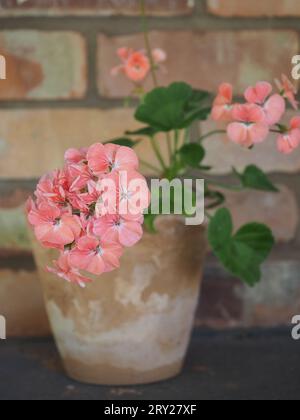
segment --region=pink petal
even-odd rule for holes
[[[167,54],[164,50],[160,48],[157,48],[152,51],[152,56],[155,63],[158,64],[165,62],[167,59]]]
[[[293,147],[294,148],[296,149],[300,144],[300,129],[296,128],[296,129],[291,130],[290,135],[290,141]]]
[[[277,140],[277,147],[279,152],[284,154],[288,154],[292,153],[294,149],[291,144],[289,140],[289,136],[286,136],[280,135]]]
[[[270,83],[266,82],[258,82],[255,87],[249,87],[245,92],[245,96],[246,100],[250,103],[254,103],[263,104],[272,91],[272,86]]]
[[[296,100],[295,95],[293,92],[287,92],[285,96],[288,100],[294,109],[295,110],[297,111],[299,107],[299,102]]]
[[[150,70],[150,62],[148,58],[144,53],[140,52],[135,52],[130,55],[125,65],[125,72],[128,78],[134,82],[140,82],[144,80],[148,74]]]
[[[131,222],[126,222],[121,224],[121,226],[119,230],[119,238],[121,245],[125,246],[126,247],[131,247],[135,245],[135,244],[139,242],[143,235],[143,230],[140,224],[139,223]]]
[[[49,223],[45,224],[42,224],[35,227],[35,233],[38,240],[42,242],[47,242],[51,244],[62,245],[67,245],[73,242],[75,238],[73,233],[70,228],[61,224],[55,226]]]
[[[101,247],[103,250],[103,257],[105,264],[105,270],[106,272],[111,271],[119,267],[120,265],[120,259],[122,255],[123,251],[122,247],[116,242],[107,242],[106,240],[101,242]]]
[[[90,147],[87,154],[88,165],[94,174],[104,174],[109,168],[109,164],[105,150],[105,148],[103,144],[99,143]]]
[[[130,49],[126,47],[122,47],[117,50],[117,54],[121,60],[126,61],[131,53],[131,50]]]
[[[227,83],[224,83],[220,85],[219,90],[219,96],[223,97],[227,102],[227,103],[231,103],[233,98],[233,87],[231,84]]]
[[[34,231],[37,239],[42,242],[44,241],[48,241],[48,239],[47,239],[53,229],[53,225],[49,223],[43,223],[36,226],[35,227]]]
[[[292,129],[300,129],[300,118],[299,116],[297,117],[293,117],[291,120],[290,125]]]
[[[215,121],[222,121],[227,122],[232,121],[232,107],[228,105],[215,105],[212,109],[212,119]]]
[[[70,252],[69,259],[70,265],[76,269],[85,270],[86,268],[93,256],[89,251],[80,251],[77,247]]]
[[[100,275],[105,272],[105,263],[103,257],[99,254],[97,255],[96,255],[92,258],[90,258],[88,263],[84,269],[90,273],[97,275]]]
[[[107,215],[102,217],[101,217],[95,221],[93,229],[94,234],[100,237],[102,237],[106,234],[108,230],[112,229],[115,225],[116,217],[111,215]]]
[[[69,227],[69,229],[73,232],[74,238],[75,238],[79,237],[81,232],[82,228],[80,221],[80,219],[76,216],[70,216],[66,215],[62,217],[61,222],[64,224]]]
[[[119,150],[120,146],[110,143],[109,144],[105,144],[104,147],[106,156],[109,163],[113,164],[115,160],[117,151]]]
[[[68,149],[65,154],[65,161],[69,163],[74,163],[76,164],[80,162],[84,159],[85,156],[84,155],[81,151],[77,149],[71,148],[72,149]]]
[[[133,149],[126,147],[121,147],[117,150],[115,158],[115,164],[118,170],[137,170],[139,166],[139,161],[137,155],[134,151]]]
[[[248,135],[250,140],[252,144],[262,143],[267,137],[269,133],[269,128],[266,124],[258,123],[259,124],[254,124],[248,128]]]
[[[264,107],[265,112],[266,116],[266,121],[269,126],[279,123],[285,112],[286,108],[284,99],[280,95],[276,94],[275,94],[267,101]]]
[[[236,123],[236,122],[228,125],[227,130],[227,134],[230,140],[242,146],[250,147],[252,145],[248,138],[248,133],[246,125],[242,123]]]
[[[99,241],[95,238],[88,236],[84,236],[77,241],[77,246],[79,250],[84,251],[88,251],[95,250],[99,245]]]
[[[248,117],[249,121],[257,123],[265,122],[265,114],[263,110],[260,106],[251,104],[248,107]]]

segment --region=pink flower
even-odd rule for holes
[[[257,104],[261,105],[265,103],[266,99],[268,98],[272,91],[272,86],[270,83],[266,82],[259,82],[253,87],[249,87],[245,92],[245,98],[248,103]]]
[[[66,202],[66,191],[68,188],[68,180],[65,171],[58,170],[50,173],[42,177],[38,184],[37,189],[35,194],[37,198],[38,203],[43,202],[50,202],[57,206],[65,206]]]
[[[137,170],[139,165],[138,157],[134,151],[130,148],[122,146],[118,146],[113,144],[108,144],[104,145],[100,143],[94,144],[96,145],[91,146],[87,154],[88,165],[89,167],[95,175],[100,176],[115,171]]]
[[[94,226],[94,234],[105,239],[106,240],[120,243],[123,247],[131,247],[141,240],[143,234],[143,230],[141,224],[141,217],[138,218],[130,215],[125,216],[115,215],[108,215],[95,221]]]
[[[96,275],[111,271],[119,267],[120,263],[120,258],[122,254],[122,248],[119,244],[87,236],[79,238],[76,248],[70,252],[70,263],[74,267]]]
[[[248,103],[257,104],[262,106],[265,112],[266,116],[266,121],[269,126],[276,124],[280,121],[285,111],[285,101],[281,96],[277,94],[270,96],[272,92],[272,85],[267,82],[259,82],[253,87],[249,87],[245,92],[245,98]]]
[[[41,203],[39,208],[31,208],[28,217],[29,222],[34,226],[35,234],[38,240],[43,244],[49,247],[56,248],[61,248],[72,243],[80,236],[81,230],[81,225],[78,217],[68,214],[63,214],[60,209],[57,208],[46,203]]]
[[[150,194],[146,179],[141,175],[135,171],[123,171],[119,173],[119,186],[118,190],[119,206],[119,213],[122,215],[131,215],[135,216],[143,214],[144,210],[148,208],[150,203]]]
[[[282,95],[285,99],[287,99],[295,110],[298,110],[299,103],[296,99],[297,90],[293,84],[288,78],[287,76],[283,74],[281,78],[281,82],[280,80],[275,80],[276,84]]]
[[[274,93],[267,101],[264,105],[263,108],[265,112],[266,117],[266,121],[269,126],[271,126],[279,123],[284,114],[286,110],[286,105],[284,100],[281,95],[275,94]]]
[[[219,92],[213,104],[212,114],[212,118],[216,121],[226,121],[224,122],[232,121],[232,117],[231,115],[232,111],[233,89],[232,85],[224,83],[219,87]]]
[[[142,82],[147,76],[150,70],[150,61],[148,57],[142,52],[135,52],[130,55],[130,56],[127,61],[124,68],[125,73],[128,78],[134,82]]]
[[[72,149],[68,149],[65,154],[65,159],[66,163],[71,164],[76,164],[81,163],[86,160],[86,156],[87,150],[86,148],[79,149],[70,148]]]
[[[92,282],[89,278],[82,276],[78,270],[70,266],[69,259],[69,252],[65,252],[60,255],[58,260],[53,262],[54,267],[47,267],[47,272],[54,274],[68,282],[72,283],[77,284],[83,288],[87,285],[86,284]]]
[[[68,176],[69,190],[71,193],[74,192],[79,191],[83,189],[87,186],[88,182],[92,180],[93,179],[93,175],[89,168],[87,164],[83,163],[74,164],[69,164],[66,169]]]
[[[289,154],[291,153],[300,146],[300,117],[293,117],[290,123],[290,127],[286,133],[279,136],[277,142],[278,151],[284,154]]]
[[[167,59],[167,54],[163,49],[157,48],[155,49],[153,49],[152,54],[153,59],[155,63],[156,64],[158,65],[166,61]]]
[[[234,122],[228,125],[227,132],[230,139],[234,142],[238,144],[246,147],[250,147],[255,144],[263,142],[267,137],[269,132],[269,128],[266,122],[265,114],[262,108],[254,104],[246,104],[244,105],[238,105],[234,106],[232,113],[233,119],[238,122]]]
[[[148,76],[151,67],[149,58],[147,56],[144,51],[135,51],[132,49],[126,48],[122,48],[117,51],[118,55],[122,62],[122,64],[113,68],[111,73],[114,77],[120,73],[124,73],[130,80],[136,83],[141,82]]]
[[[125,47],[122,47],[118,49],[117,52],[118,57],[120,58],[122,62],[126,62],[130,56],[134,51],[133,49]]]
[[[96,185],[96,189],[98,194],[98,197],[96,201],[95,212],[96,217],[100,217],[104,216],[108,214],[117,214],[118,210],[119,192],[119,175],[117,172],[113,172],[107,176],[103,179],[99,180]]]
[[[26,205],[28,221],[33,226],[36,238],[44,247],[57,249],[61,252],[59,259],[53,262],[53,267],[47,267],[48,271],[70,282],[78,284],[83,287],[90,280],[82,275],[80,270],[84,270],[88,273],[97,275],[114,270],[119,267],[121,255],[125,246],[131,246],[138,242],[142,236],[143,213],[145,208],[149,206],[150,195],[145,178],[137,172],[139,164],[138,157],[132,149],[112,144],[104,144],[98,143],[87,149],[69,149],[65,154],[65,164],[63,169],[52,172],[42,177],[35,192],[35,199],[30,198]],[[125,57],[132,52],[126,50],[120,51],[120,55]],[[125,210],[125,214],[121,214],[121,207]]]
[[[111,75],[116,76],[122,72],[127,78],[135,83],[140,83],[144,81],[147,77],[151,69],[151,63],[149,58],[144,50],[138,50],[136,51],[130,48],[123,47],[117,50],[117,54],[120,59],[122,63],[111,70]],[[167,60],[167,55],[165,51],[159,48],[157,48],[152,51],[152,56],[154,63],[158,66]]]

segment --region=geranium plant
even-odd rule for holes
[[[87,149],[76,150],[72,148],[65,153],[65,164],[63,169],[52,172],[42,177],[37,187],[34,199],[30,198],[27,204],[28,220],[33,227],[36,238],[44,247],[59,250],[59,259],[54,261],[54,267],[47,267],[48,271],[68,281],[83,286],[92,280],[86,274],[100,275],[118,268],[124,248],[134,246],[142,238],[143,211],[149,206],[149,190],[145,179],[138,171],[139,162],[135,153],[132,149],[111,143],[104,145],[98,142]]]
[[[145,27],[145,49],[120,48],[117,54],[122,63],[111,70],[114,77],[126,77],[133,82],[133,94],[139,96],[140,102],[135,113],[135,120],[145,125],[137,131],[128,131],[120,138],[111,140],[104,144],[98,143],[87,149],[77,150],[71,149],[66,152],[64,168],[44,176],[39,183],[34,198],[28,201],[28,217],[37,238],[44,247],[59,249],[60,257],[48,270],[67,280],[84,286],[91,279],[87,274],[99,275],[118,268],[123,249],[134,245],[141,239],[143,232],[142,225],[154,235],[156,214],[151,213],[150,197],[146,181],[139,172],[139,161],[133,149],[144,138],[148,139],[157,158],[158,164],[141,160],[141,164],[151,170],[157,177],[171,181],[178,178],[195,176],[205,180],[206,215],[208,222],[208,238],[212,249],[227,270],[253,287],[261,278],[261,265],[268,256],[274,244],[273,234],[267,226],[254,222],[241,227],[238,231],[234,231],[232,216],[224,204],[226,200],[224,189],[234,190],[253,189],[272,192],[278,191],[263,171],[254,165],[247,166],[242,173],[232,169],[237,182],[232,185],[213,181],[208,175],[211,169],[204,164],[205,155],[204,140],[219,134],[227,133],[229,139],[240,146],[251,149],[266,141],[271,132],[276,136],[278,152],[289,154],[300,146],[300,117],[293,118],[288,127],[282,123],[288,102],[297,110],[296,92],[292,84],[285,75],[276,84],[279,89],[278,93],[273,93],[273,86],[267,82],[260,82],[246,89],[242,103],[234,102],[233,85],[222,83],[214,100],[208,92],[194,89],[186,83],[178,82],[166,87],[158,87],[156,71],[162,71],[162,65],[167,59],[167,55],[161,48],[151,49],[148,34]],[[226,123],[228,127],[201,134],[196,140],[192,135],[193,125],[209,118]],[[155,88],[146,94],[143,83],[148,77],[152,77]],[[168,153],[167,157],[161,152],[161,142],[166,142]],[[139,202],[138,210],[133,210],[135,201]],[[145,18],[144,1],[142,1],[142,14]],[[143,193],[136,199],[136,192]],[[125,203],[126,211],[120,210]]]
[[[229,139],[240,146],[252,149],[269,138],[270,133],[274,134],[279,152],[286,154],[293,152],[300,144],[300,117],[293,117],[288,127],[282,123],[287,107],[287,101],[297,111],[296,90],[292,82],[284,75],[276,83],[279,92],[274,92],[271,84],[263,81],[246,89],[242,103],[234,102],[233,85],[226,83],[221,84],[217,96],[212,100],[211,95],[206,91],[194,89],[186,83],[174,83],[167,87],[158,87],[157,71],[162,62],[167,60],[167,54],[158,49],[161,61],[157,60],[151,49],[146,24],[144,2],[140,1],[144,25],[146,50],[134,51],[128,48],[123,48],[118,51],[119,57],[123,57],[123,72],[134,84],[133,93],[138,94],[140,98],[140,103],[135,113],[135,119],[146,126],[134,132],[127,132],[120,142],[134,147],[139,143],[134,139],[147,136],[159,163],[159,167],[150,162],[141,161],[143,165],[161,178],[165,178],[171,181],[179,177],[188,177],[196,173],[198,178],[206,179],[205,193],[206,203],[206,215],[209,222],[208,229],[208,237],[211,247],[226,269],[252,286],[260,280],[261,276],[260,266],[268,256],[274,244],[273,234],[268,227],[259,223],[251,223],[244,226],[235,233],[230,212],[224,205],[226,200],[224,189],[239,191],[246,189],[252,189],[277,193],[277,189],[262,170],[255,165],[249,165],[241,174],[233,167],[233,174],[238,181],[233,185],[212,181],[208,176],[211,169],[203,163],[206,155],[203,141],[212,136],[227,133]],[[195,122],[203,121],[210,118],[217,122],[223,122],[228,126],[223,130],[218,129],[201,135],[192,141],[192,128]],[[154,233],[157,214],[151,214],[150,210],[145,217],[146,228]],[[144,93],[143,84],[148,77],[152,77],[155,87],[150,93]],[[162,136],[165,136],[168,152],[167,159],[161,151]],[[131,54],[140,59],[131,60]],[[141,74],[139,78],[131,76],[137,73]]]

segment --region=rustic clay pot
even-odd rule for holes
[[[58,347],[66,370],[70,377],[82,382],[106,385],[128,385],[154,382],[173,377],[181,372],[189,342],[199,295],[203,264],[206,252],[205,231],[203,227],[187,227],[182,218],[162,217],[157,222],[158,234],[146,233],[139,244],[127,250],[122,258],[120,269],[112,273],[103,275],[85,289],[81,289],[45,272],[44,267],[55,257],[35,243],[34,248],[44,290],[47,310]]]

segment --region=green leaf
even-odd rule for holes
[[[155,221],[158,215],[146,214],[144,216],[144,225],[146,229],[149,233],[156,233]]]
[[[150,125],[152,127],[160,129],[162,131],[170,131],[170,130],[182,128],[185,118],[184,112],[186,104],[193,94],[192,88],[188,85],[184,83],[175,83],[166,88],[163,87],[155,89],[144,97],[144,103],[140,105],[136,112],[135,116],[137,120]]]
[[[154,134],[158,131],[163,131],[167,132],[173,130],[186,128],[194,121],[198,119],[206,119],[210,112],[210,108],[204,108],[200,107],[201,102],[209,96],[208,92],[200,91],[194,91],[191,86],[185,83],[174,83],[167,87],[163,87],[155,89],[145,96],[144,101],[138,108],[134,117],[139,121],[148,124],[154,130]]]
[[[245,169],[244,173],[241,174],[234,170],[235,173],[238,177],[245,188],[254,189],[264,191],[278,192],[279,191],[273,183],[269,179],[265,173],[255,165],[250,165]]]
[[[211,200],[206,206],[206,209],[213,209],[220,206],[225,203],[226,199],[224,194],[218,191],[205,190],[205,198]]]
[[[205,107],[207,108],[200,109],[198,112],[198,120],[199,120],[203,121],[208,119],[209,115],[211,114],[212,108],[210,107]]]
[[[105,144],[115,144],[120,146],[124,146],[127,147],[132,148],[136,147],[139,143],[139,141],[134,141],[128,138],[124,138],[126,137],[122,138],[115,139],[105,142]]]
[[[211,95],[210,94],[208,91],[193,89],[193,93],[191,98],[190,101],[190,106],[194,106],[195,107],[199,106],[199,104],[206,100],[210,98]]]
[[[269,228],[263,224],[251,223],[244,226],[233,235],[233,224],[231,214],[227,209],[224,208],[217,211],[215,215],[210,222],[208,235],[210,243],[214,252],[227,270],[247,283],[248,285],[253,286],[261,280],[261,272],[260,267],[271,251],[274,244],[274,238]]]
[[[145,136],[152,137],[156,135],[158,131],[158,130],[152,127],[145,127],[138,130],[132,131],[128,131],[127,130],[126,135],[139,136]]]
[[[205,152],[204,148],[200,145],[196,143],[191,143],[183,146],[178,152],[182,162],[185,166],[188,166],[194,168],[199,168],[199,167],[205,156]]]
[[[209,240],[212,247],[215,251],[221,250],[224,246],[224,242],[228,242],[231,238],[232,233],[233,229],[233,225],[231,216],[228,210],[223,208],[217,211],[215,215],[211,221],[209,227]]]

